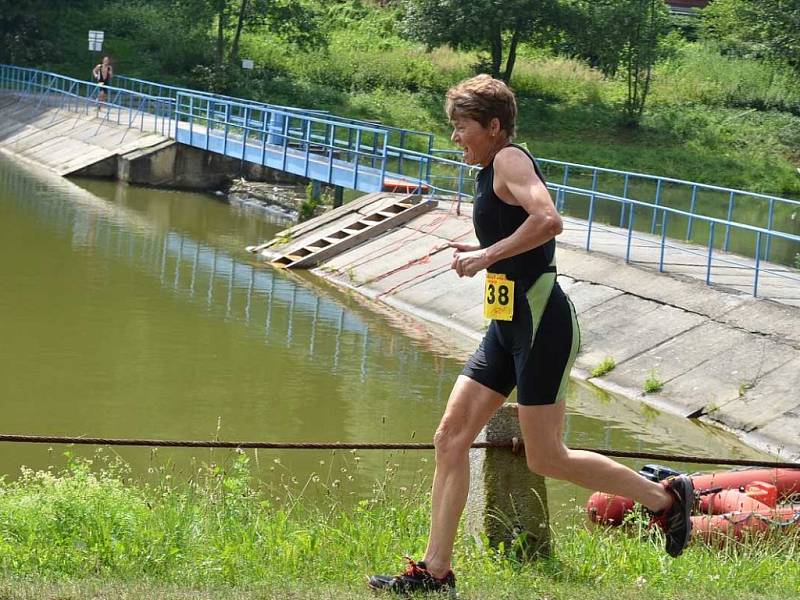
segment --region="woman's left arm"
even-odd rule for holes
[[[529,157],[519,149],[511,147],[500,151],[494,159],[494,191],[501,199],[509,204],[521,206],[528,214],[527,218],[513,234],[484,249],[474,252],[458,254],[454,257],[453,267],[459,275],[471,277],[480,271],[503,259],[517,255],[542,245],[561,233],[563,226],[561,218],[544,183],[537,175]]]

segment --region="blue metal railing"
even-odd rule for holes
[[[398,178],[432,194],[469,201],[474,193],[474,166],[441,156],[458,151],[432,149],[432,135],[329,115],[325,113],[254,102],[128,78],[116,77],[125,87],[106,87],[107,102],[99,104],[96,84],[31,69],[0,65],[0,87],[72,110],[98,107],[108,120],[114,106],[117,122],[152,128],[187,144],[338,185],[366,191],[380,190],[388,176]],[[591,235],[596,223],[613,223],[628,231],[626,260],[630,260],[630,242],[637,230],[661,235],[659,268],[663,270],[667,238],[704,239],[708,247],[708,282],[711,278],[711,258],[715,249],[729,252],[734,232],[736,250],[746,257],[753,248],[755,265],[741,265],[754,270],[753,294],[757,295],[761,261],[768,261],[773,240],[789,252],[800,251],[800,236],[775,228],[776,216],[789,223],[784,213],[800,209],[800,201],[693,182],[539,158],[560,212],[584,212],[588,221],[586,248],[591,249]],[[747,208],[764,222],[747,223],[734,219]],[[405,146],[416,134],[425,143],[422,151]],[[398,145],[392,144],[393,136],[405,135]],[[778,276],[795,277],[789,271]],[[723,229],[722,242],[715,242]],[[640,222],[635,225],[637,210]]]
[[[111,121],[131,127],[137,127],[141,130],[154,131],[166,136],[170,135],[173,124],[174,103],[168,98],[143,94],[110,86],[99,86],[95,83],[84,81],[52,73],[0,64],[0,88],[22,95],[36,97],[39,105],[46,103],[60,109],[88,114],[90,110],[96,110],[97,117],[101,117],[100,124]],[[106,97],[101,103],[99,96],[101,91],[105,91]]]
[[[768,261],[772,250],[773,232],[792,233],[775,226],[777,222],[794,222],[791,216],[800,210],[800,201],[776,196],[659,176],[554,160],[537,158],[548,180],[562,185],[602,192],[616,196],[641,200],[650,199],[654,207],[651,214],[649,232],[655,234],[658,230],[657,207],[663,204],[689,212],[685,220],[685,236],[674,231],[673,236],[692,241],[698,215],[722,219],[730,224],[724,225],[723,251],[731,249],[733,223],[744,223],[765,228],[768,232],[763,249],[763,259]],[[626,221],[626,205],[621,205],[617,217],[620,228]],[[564,205],[565,199],[562,193],[555,198],[560,211],[570,210]],[[456,150],[434,149],[434,155],[461,154]],[[459,186],[463,187],[463,181],[449,185],[453,194]],[[459,177],[453,173],[449,177]]]
[[[179,92],[175,100],[176,138],[179,142],[329,183],[366,191],[381,190],[386,175],[387,155],[387,132],[382,129],[345,123],[322,116],[279,110],[266,106],[215,99],[207,95]]]
[[[59,108],[87,112],[95,107],[103,122],[110,121],[155,131],[184,143],[333,184],[366,191],[382,190],[389,160],[398,156],[388,145],[389,132],[385,129],[322,115],[315,111],[277,110],[270,105],[217,98],[209,94],[182,91],[166,86],[155,86],[153,90],[157,95],[111,86],[104,86],[38,70],[0,65],[0,87],[18,94],[38,97],[38,103],[47,102]],[[107,94],[103,102],[98,99],[101,89]]]
[[[407,171],[407,163],[419,163],[420,159],[409,155],[408,151],[419,151],[425,157],[430,156],[433,149],[434,137],[432,133],[391,126],[376,122],[333,115],[327,111],[310,109],[305,109],[261,102],[169,85],[123,76],[114,76],[115,85],[143,93],[169,97],[175,99],[181,94],[191,94],[197,96],[205,96],[223,105],[227,102],[233,102],[240,106],[245,104],[257,109],[277,111],[321,117],[344,124],[380,129],[387,131],[387,156],[390,162],[388,171],[400,175]],[[412,170],[416,175],[421,169],[423,180],[429,172],[429,160],[423,160],[421,165],[412,166]],[[315,141],[324,141],[323,137]]]
[[[800,236],[741,223],[736,223],[726,219],[710,217],[650,202],[644,202],[596,191],[551,183],[547,186],[558,196],[572,195],[588,199],[588,213],[594,214],[597,201],[610,201],[624,207],[627,218],[624,227],[626,242],[625,261],[631,262],[631,243],[633,239],[647,239],[633,235],[636,208],[649,215],[651,210],[656,215],[661,225],[661,233],[659,237],[659,271],[664,272],[665,250],[669,247],[684,253],[697,254],[699,252],[684,244],[680,246],[668,243],[666,234],[669,219],[676,218],[693,219],[705,224],[708,231],[706,243],[706,283],[711,284],[713,259],[718,263],[753,270],[753,296],[758,296],[759,277],[764,272],[800,284],[800,272],[790,269],[762,268],[763,241],[771,236],[795,244],[800,249]],[[715,248],[715,234],[718,228],[735,229],[741,234],[747,234],[753,241],[753,265],[741,261],[738,256],[729,254],[724,247]],[[587,224],[586,251],[591,250],[591,236],[594,223],[590,218]],[[714,259],[714,249],[726,253]]]

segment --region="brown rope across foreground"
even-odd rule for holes
[[[167,440],[42,436],[0,434],[0,442],[118,446],[175,447],[204,448],[261,449],[349,450],[434,450],[433,443],[344,443],[338,442],[322,443],[225,441],[213,440]],[[623,451],[593,448],[571,447],[571,449],[589,451],[616,458],[629,458],[689,463],[778,468],[800,468],[800,463],[760,460],[710,458],[695,456]],[[516,450],[523,448],[522,440],[515,439],[504,442],[476,442],[471,447],[476,449],[495,448],[510,448]]]

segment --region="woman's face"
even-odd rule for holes
[[[477,121],[467,117],[460,116],[452,119],[453,132],[450,139],[463,149],[463,160],[468,164],[479,164],[484,167],[489,162],[494,146],[495,138],[492,134],[493,121],[487,129]]]

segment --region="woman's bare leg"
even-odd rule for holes
[[[428,545],[424,557],[427,568],[436,577],[444,576],[450,569],[453,547],[458,526],[468,496],[469,482],[469,448],[481,430],[500,406],[505,402],[506,397],[463,375],[458,378],[449,398],[446,410],[434,438],[436,450],[436,468],[433,481],[431,523]]]
[[[565,402],[561,401],[553,405],[533,406],[519,406],[519,420],[524,440],[527,463],[531,470],[543,476],[568,481],[582,487],[631,498],[655,512],[662,510],[671,504],[672,498],[663,486],[647,479],[626,466],[594,452],[571,450],[562,442]]]

